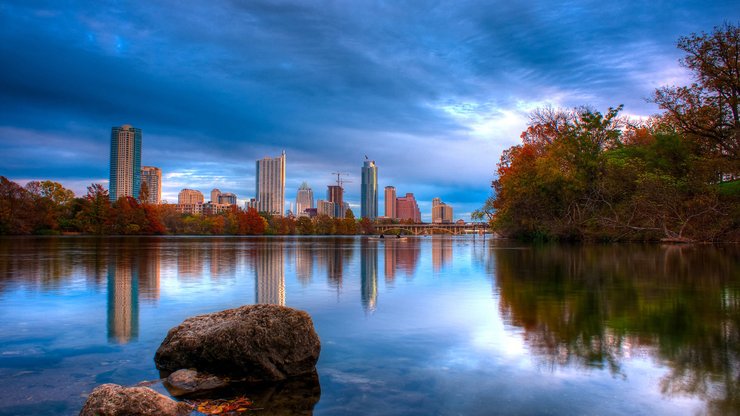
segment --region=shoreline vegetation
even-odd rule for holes
[[[74,193],[55,181],[31,181],[24,187],[0,175],[0,235],[67,235],[71,234],[100,235],[350,235],[374,233],[373,223],[368,219],[356,220],[351,210],[347,210],[343,219],[320,215],[313,218],[305,217],[280,217],[258,212],[253,208],[242,210],[234,205],[230,211],[210,215],[202,214],[193,215],[179,213],[174,204],[148,204],[130,197],[123,197],[114,202],[110,201],[108,191],[100,184],[88,185],[86,196],[76,199]]]
[[[677,242],[739,242],[740,235],[740,28],[726,22],[709,33],[693,34],[679,39],[676,46],[686,54],[680,62],[691,73],[694,82],[688,86],[669,86],[658,88],[650,99],[664,112],[644,120],[621,115],[621,105],[602,113],[588,107],[571,109],[541,108],[531,113],[528,127],[521,135],[522,143],[504,151],[497,166],[492,195],[481,208],[473,213],[474,219],[487,219],[493,230],[504,236],[537,241],[654,241]]]

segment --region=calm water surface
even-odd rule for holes
[[[241,238],[163,237],[141,238],[0,238],[0,400],[0,415],[65,415],[78,413],[87,394],[98,384],[110,382],[127,385],[160,378],[152,359],[167,330],[189,316],[255,303],[277,303],[305,310],[311,314],[322,342],[317,381],[280,386],[268,392],[251,392],[267,410],[260,414],[486,415],[495,414],[575,415],[740,414],[740,251],[737,246],[528,246],[461,236],[375,241],[362,238]],[[161,383],[154,389],[166,393]]]

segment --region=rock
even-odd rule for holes
[[[320,341],[314,329],[311,318],[307,313],[283,306],[262,304],[251,305],[186,319],[182,324],[170,330],[154,356],[158,370],[174,371],[185,368],[194,368],[200,372],[252,381],[276,381],[313,372],[320,353]]]
[[[200,373],[191,369],[181,369],[171,374],[167,377],[165,386],[170,393],[174,396],[179,397],[216,389],[222,388],[228,385],[230,380],[226,378]]]
[[[186,415],[190,413],[193,408],[185,403],[177,402],[146,387],[125,387],[114,384],[104,384],[92,390],[79,416],[171,416]]]

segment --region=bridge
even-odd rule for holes
[[[393,233],[398,232],[415,235],[427,235],[437,233],[445,233],[453,235],[466,234],[478,234],[488,232],[489,230],[488,224],[483,222],[475,222],[462,224],[454,223],[432,223],[404,224],[375,224],[374,227],[377,234]]]

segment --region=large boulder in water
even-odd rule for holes
[[[92,390],[79,416],[174,416],[187,415],[191,413],[193,407],[181,402],[177,402],[146,387],[125,387],[114,384],[104,384]]]
[[[170,330],[154,356],[157,369],[164,371],[175,371],[181,369],[193,368],[200,372],[250,381],[276,381],[313,372],[320,353],[320,341],[309,315],[305,312],[282,306],[262,304],[245,306],[239,308],[188,318],[180,325]]]

